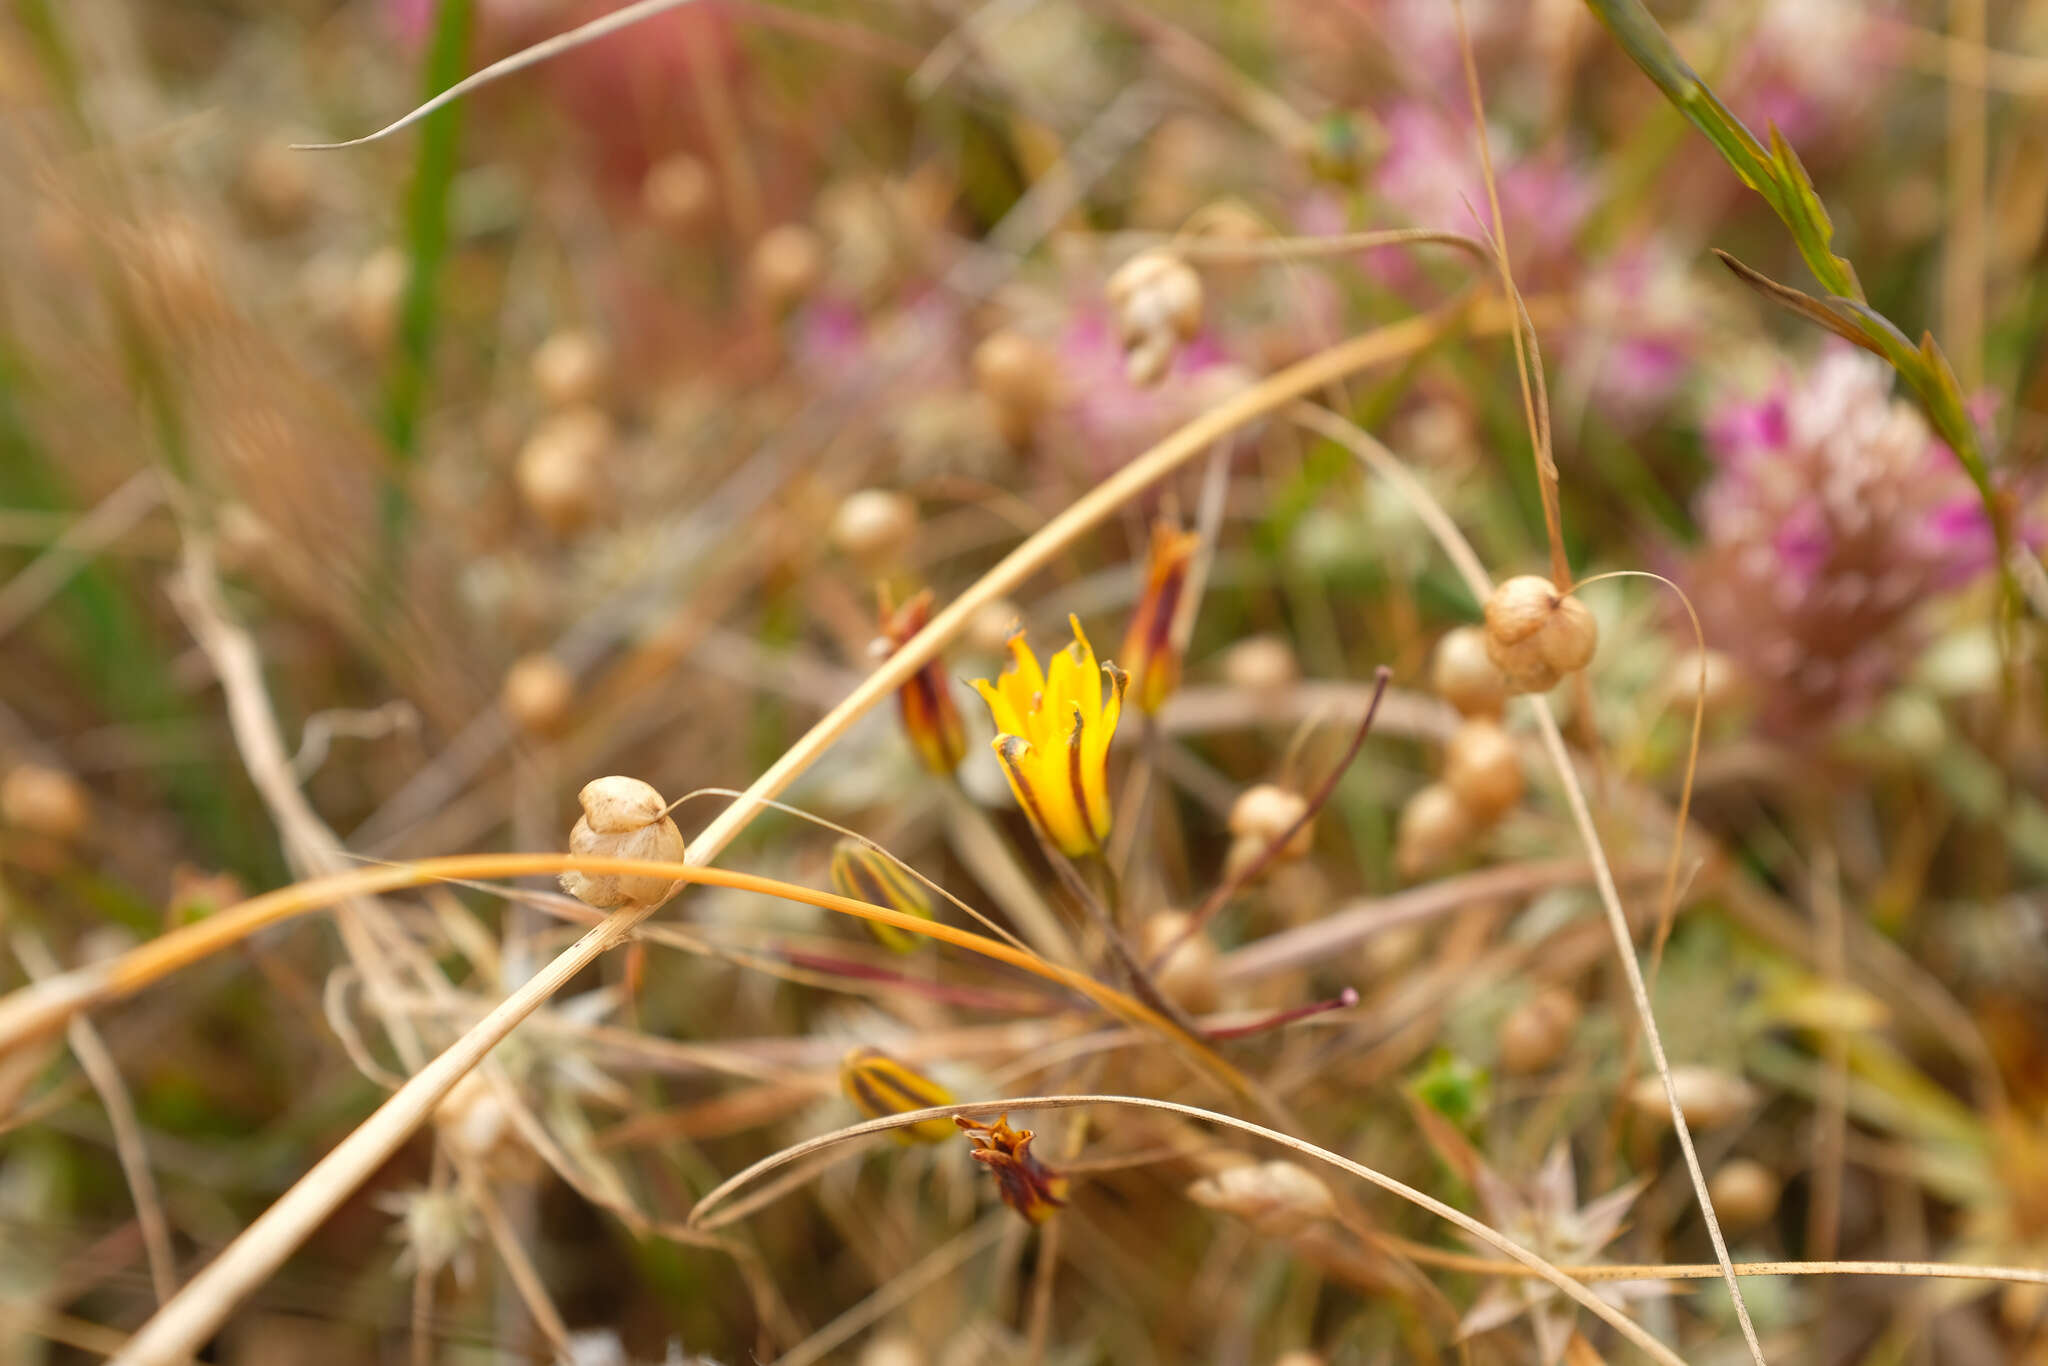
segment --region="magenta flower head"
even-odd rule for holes
[[[1834,724],[1863,710],[1899,678],[1920,644],[1917,616],[1927,602],[1975,580],[1995,564],[1993,530],[1971,483],[1914,406],[1891,392],[1891,372],[1876,358],[1841,345],[1825,352],[1801,375],[1784,377],[1763,397],[1725,398],[1707,422],[1707,442],[1719,468],[1699,498],[1698,515],[1704,540],[1685,573],[1711,645],[1736,657],[1756,685],[1764,727],[1783,738],[1820,740]]]

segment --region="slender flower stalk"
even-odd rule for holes
[[[925,767],[938,776],[951,777],[966,754],[965,730],[940,661],[935,657],[910,677],[898,691],[899,712],[905,730]],[[921,631],[931,618],[932,594],[926,589],[899,606],[894,606],[886,586],[880,590],[880,641],[884,659]]]
[[[1132,693],[1137,706],[1147,715],[1155,714],[1180,683],[1182,662],[1180,645],[1174,638],[1174,628],[1192,557],[1200,542],[1199,535],[1179,529],[1166,520],[1154,523],[1149,546],[1144,586],[1125,637],[1123,651],[1132,679]]]
[[[1077,619],[1069,617],[1075,639],[1041,669],[1021,630],[1009,638],[1013,664],[994,681],[976,680],[974,685],[988,704],[998,732],[992,744],[1019,803],[1040,833],[1070,859],[1099,853],[1109,833],[1112,813],[1107,790],[1107,758],[1129,677],[1112,662],[1099,663]]]

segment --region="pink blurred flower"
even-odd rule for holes
[[[1820,739],[1833,724],[1867,707],[1905,671],[1919,643],[1917,617],[1925,603],[1980,576],[1995,564],[1991,526],[1973,487],[1915,407],[1891,394],[1891,371],[1873,356],[1837,344],[1801,375],[1784,377],[1765,397],[1727,399],[1707,423],[1707,439],[1719,468],[1697,503],[1704,540],[1685,575],[1711,644],[1740,660],[1758,686],[1763,724],[1782,737]]]
[[[1382,118],[1387,145],[1374,173],[1374,188],[1407,225],[1483,237],[1491,232],[1491,215],[1475,141],[1464,121],[1449,119],[1417,101],[1394,105]],[[1519,270],[1538,270],[1561,259],[1594,201],[1595,185],[1582,167],[1555,149],[1520,158],[1494,133],[1490,145],[1510,252]]]
[[[1077,309],[1057,347],[1066,402],[1065,419],[1074,429],[1095,473],[1102,474],[1114,469],[1247,381],[1247,371],[1230,361],[1212,333],[1199,333],[1182,346],[1162,382],[1142,389],[1128,382],[1123,351],[1109,317],[1099,308]]]
[[[1593,269],[1579,287],[1576,323],[1564,358],[1573,368],[1586,367],[1581,380],[1604,416],[1622,426],[1635,426],[1653,417],[1673,397],[1692,364],[1705,335],[1708,302],[1694,285],[1685,261],[1663,242],[1650,242],[1616,254]]]

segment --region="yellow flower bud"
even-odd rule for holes
[[[1145,582],[1125,638],[1123,652],[1132,679],[1134,699],[1145,714],[1155,714],[1178,685],[1181,673],[1181,652],[1173,638],[1174,621],[1178,613],[1192,556],[1201,539],[1162,520],[1153,526],[1147,560]]]
[[[936,1082],[877,1049],[862,1046],[847,1053],[840,1066],[840,1087],[858,1111],[870,1119],[955,1104],[955,1097]],[[900,1143],[941,1142],[959,1132],[951,1117],[938,1117],[891,1131]]]
[[[926,888],[875,847],[859,840],[844,837],[836,844],[829,869],[834,890],[848,898],[910,914],[929,921],[934,918],[934,907]],[[878,941],[895,952],[910,952],[919,945],[919,937],[897,928],[871,921],[863,921]]]
[[[936,656],[920,668],[898,691],[899,714],[905,730],[927,770],[944,778],[953,774],[966,755],[966,733],[941,662]],[[932,598],[929,591],[919,593],[899,608],[892,607],[886,588],[881,597],[881,638],[891,654],[919,633],[929,621]]]

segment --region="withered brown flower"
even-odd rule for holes
[[[1003,1115],[992,1125],[956,1115],[955,1122],[966,1133],[973,1148],[972,1157],[995,1173],[1002,1200],[1033,1224],[1042,1223],[1067,1202],[1069,1181],[1041,1163],[1029,1149],[1035,1133],[1011,1128]]]

